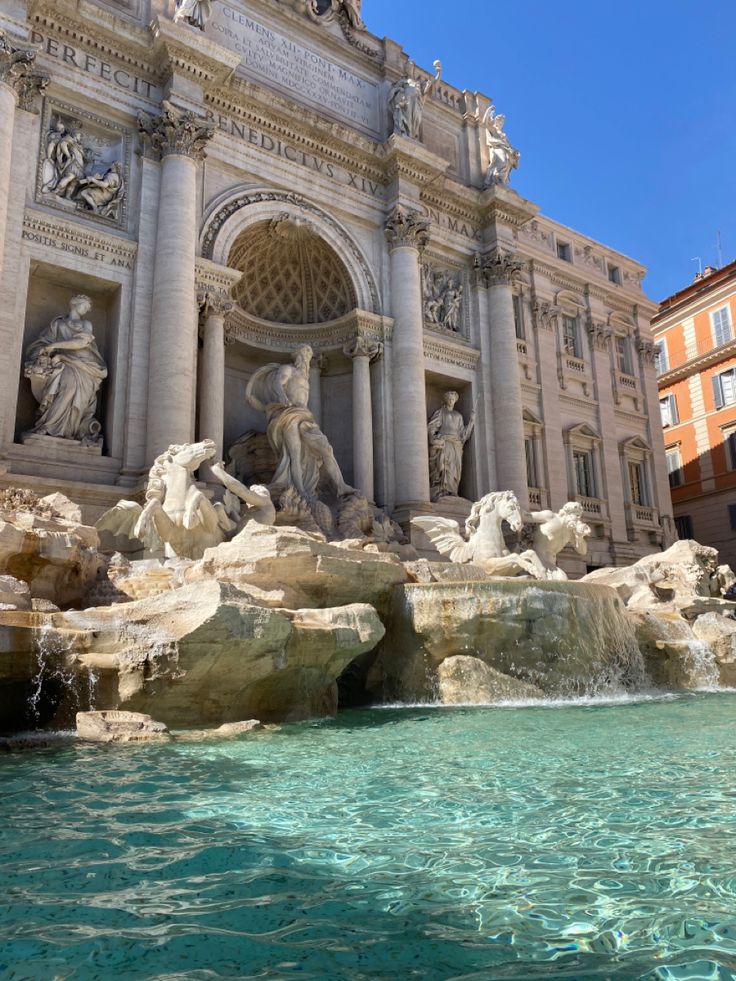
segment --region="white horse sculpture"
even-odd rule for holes
[[[96,524],[98,530],[141,540],[147,548],[157,550],[164,546],[166,557],[201,558],[206,549],[217,546],[237,533],[249,519],[267,525],[274,524],[276,512],[267,488],[257,485],[248,488],[226,472],[224,463],[212,464],[210,471],[226,488],[223,503],[210,501],[196,485],[193,474],[203,462],[213,459],[216,453],[216,444],[209,439],[195,444],[172,445],[155,460],[149,474],[144,508],[136,502],[123,500],[103,515]],[[241,515],[241,503],[246,505],[245,515]]]
[[[512,491],[492,492],[474,504],[465,526],[466,539],[462,536],[458,523],[452,519],[430,516],[413,518],[412,524],[422,529],[439,553],[449,556],[451,561],[462,564],[472,563],[480,567],[490,575],[504,577],[513,577],[521,574],[534,575],[536,557],[533,552],[512,553],[506,548],[501,526],[505,520],[514,532],[521,531],[524,521],[523,515],[518,499]]]

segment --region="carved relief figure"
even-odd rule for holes
[[[442,271],[434,271],[425,266],[424,273],[424,303],[425,321],[430,325],[436,325],[455,332],[459,332],[464,288],[461,283]]]
[[[116,160],[104,174],[95,174],[80,181],[78,193],[78,207],[95,213],[102,217],[110,217],[117,218],[125,191],[121,165]]]
[[[266,414],[268,438],[280,461],[270,488],[273,494],[295,490],[299,496],[309,501],[316,500],[318,484],[323,473],[328,476],[338,497],[352,493],[354,489],[345,483],[330,443],[317,424],[308,406],[309,392],[309,371],[314,351],[307,345],[302,345],[294,352],[292,365],[270,364],[255,373],[247,386],[246,399],[253,407]]]
[[[80,182],[85,176],[85,168],[88,156],[82,143],[82,135],[81,126],[76,124],[71,131],[65,131],[61,136],[56,146],[55,156],[57,173],[57,178],[54,193],[58,196],[70,199],[74,197]]]
[[[42,168],[42,192],[47,193],[55,191],[63,169],[59,156],[59,145],[62,139],[66,134],[66,127],[63,120],[58,116],[46,138],[46,150]]]
[[[139,539],[150,549],[158,551],[163,545],[167,559],[175,557],[197,559],[202,557],[206,549],[217,546],[238,533],[250,519],[269,526],[274,523],[276,513],[267,488],[258,485],[248,488],[226,472],[223,463],[213,464],[210,471],[226,488],[224,503],[211,502],[196,485],[193,475],[202,463],[215,457],[217,445],[209,439],[195,444],[173,445],[157,457],[149,473],[144,507],[135,502],[122,500],[100,518],[96,525],[98,530]]]
[[[524,521],[535,525],[532,550],[536,557],[534,574],[538,579],[557,580],[567,580],[567,574],[557,566],[557,556],[567,545],[572,545],[577,553],[582,556],[587,555],[587,544],[586,539],[591,533],[591,528],[582,521],[582,506],[576,501],[566,503],[559,512],[545,511],[524,514]]]
[[[465,538],[461,535],[458,523],[453,520],[434,516],[412,518],[412,524],[422,529],[440,554],[447,555],[452,562],[463,564],[472,563],[485,570],[489,575],[502,577],[534,574],[533,553],[525,552],[520,555],[512,553],[506,547],[502,529],[504,521],[517,533],[523,526],[522,512],[516,495],[510,491],[490,493],[474,504],[465,526]]]
[[[203,31],[211,15],[211,4],[210,0],[177,0],[177,5],[173,19],[175,23],[184,22],[189,24]]]
[[[441,62],[435,61],[433,66],[436,73],[434,77],[423,81],[417,78],[416,67],[413,61],[407,63],[407,75],[393,83],[389,93],[389,106],[393,121],[393,133],[415,139],[420,139],[423,113],[423,106],[425,99],[436,83],[441,80]]]
[[[30,379],[34,396],[39,403],[39,411],[33,433],[80,441],[89,445],[99,444],[100,423],[95,419],[98,391],[107,374],[107,367],[97,347],[91,322],[86,319],[92,305],[88,296],[79,295],[72,298],[68,315],[54,320],[29,347],[26,353],[25,376]]]
[[[432,502],[447,496],[458,496],[460,482],[462,474],[462,460],[464,447],[475,427],[475,412],[471,413],[467,426],[460,412],[454,408],[460,396],[454,391],[447,391],[444,396],[444,405],[434,413],[428,424],[429,446],[430,490]]]
[[[508,184],[512,170],[518,167],[520,160],[520,153],[512,147],[507,136],[503,130],[505,116],[501,114],[496,115],[495,107],[491,104],[488,108],[483,119],[483,124],[486,128],[486,141],[489,152],[489,163],[484,182],[484,188]]]

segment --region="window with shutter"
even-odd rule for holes
[[[713,377],[712,381],[715,407],[720,408],[726,405],[730,405],[736,402],[736,369],[732,368]]]
[[[714,342],[716,346],[720,346],[731,340],[732,333],[730,311],[729,307],[724,307],[711,313],[711,317],[713,328]]]
[[[666,458],[669,480],[670,487],[677,487],[681,486],[683,480],[682,463],[679,449],[675,448],[667,450],[666,454]]]
[[[662,340],[655,343],[655,368],[658,375],[667,372],[668,368],[668,363],[666,343]]]
[[[679,419],[677,407],[676,396],[671,394],[660,399],[660,407],[662,423],[663,427],[678,425]]]

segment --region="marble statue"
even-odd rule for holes
[[[506,134],[503,129],[505,118],[503,114],[496,115],[495,105],[491,104],[488,108],[483,119],[483,124],[486,129],[486,141],[489,152],[489,162],[484,181],[484,189],[497,185],[505,185],[509,183],[511,171],[519,166],[520,158],[520,153],[512,147]]]
[[[293,364],[269,364],[257,371],[252,377],[246,389],[246,398],[249,404],[266,415],[268,440],[279,458],[279,464],[270,486],[271,493],[278,495],[294,489],[300,497],[310,501],[316,499],[318,486],[323,475],[328,477],[338,498],[353,493],[355,489],[346,484],[329,441],[317,424],[309,407],[309,374],[313,353],[311,346],[301,344],[293,354]]]
[[[456,332],[460,330],[460,317],[464,290],[461,283],[443,271],[437,271],[425,266],[424,273],[424,308],[425,322],[430,325],[437,326]]]
[[[519,532],[523,526],[523,515],[518,499],[512,491],[492,492],[474,504],[465,526],[465,537],[461,535],[458,523],[454,520],[435,516],[414,517],[411,524],[423,530],[439,553],[449,557],[451,562],[463,564],[474,563],[492,576],[511,577],[519,575],[534,575],[534,553],[513,554],[506,547],[502,529],[503,521],[507,523],[514,532]]]
[[[365,25],[361,17],[361,10],[362,0],[339,0],[339,12],[343,14],[352,28],[356,30],[365,30]]]
[[[576,501],[566,503],[559,512],[545,511],[524,514],[524,521],[534,525],[532,551],[535,557],[535,566],[534,575],[540,580],[567,580],[567,574],[557,566],[557,556],[567,545],[572,545],[577,553],[582,556],[587,555],[587,546],[586,537],[590,536],[591,528],[582,521],[582,506]]]
[[[210,501],[196,485],[193,474],[201,464],[216,457],[216,444],[209,439],[195,444],[173,445],[157,457],[149,473],[144,506],[132,501],[122,500],[102,516],[96,525],[98,530],[141,540],[147,548],[157,551],[163,546],[167,558],[200,559],[207,549],[218,545],[239,533],[249,520],[265,525],[274,525],[276,512],[267,488],[257,485],[246,487],[226,472],[224,463],[211,464],[210,473],[225,486],[225,497],[223,503]]]
[[[32,433],[79,441],[87,445],[99,445],[101,426],[95,418],[98,391],[107,374],[107,367],[97,347],[91,322],[86,318],[92,306],[90,299],[83,294],[71,298],[68,316],[55,318],[27,349],[24,373],[31,382],[33,394],[39,404],[38,415]]]
[[[389,92],[389,106],[393,121],[393,133],[417,140],[420,139],[423,113],[423,105],[426,97],[432,89],[441,79],[441,62],[434,61],[435,77],[423,80],[417,78],[415,63],[410,60],[407,65],[407,74],[393,84]]]
[[[66,135],[66,126],[62,118],[58,117],[52,122],[52,127],[46,138],[46,148],[42,168],[42,193],[51,193],[56,190],[63,168],[59,148],[61,141]]]
[[[115,161],[104,174],[94,174],[80,181],[77,196],[77,205],[80,210],[88,210],[102,217],[110,217],[117,218],[124,197],[125,187],[120,163]]]
[[[185,22],[203,31],[211,15],[211,0],[177,0],[177,5],[173,19],[175,23]]]
[[[454,391],[445,392],[443,406],[434,413],[428,424],[429,446],[429,457],[431,500],[436,501],[445,496],[458,496],[462,470],[463,450],[475,427],[475,412],[471,413],[467,426],[460,412],[454,408],[460,396]]]

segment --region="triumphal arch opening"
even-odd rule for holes
[[[81,504],[90,523],[124,497],[142,499],[151,465],[167,447],[212,439],[218,459],[199,468],[200,486],[215,499],[223,490],[211,467],[221,459],[233,478],[269,487],[278,513],[321,527],[344,514],[346,498],[367,502],[379,520],[409,532],[414,514],[466,518],[471,502],[494,490],[513,490],[524,507],[556,510],[575,500],[593,533],[587,558],[569,557],[569,570],[629,562],[661,546],[671,532],[671,514],[649,322],[656,308],[643,294],[641,264],[549,219],[512,187],[522,160],[500,106],[443,78],[441,58],[429,69],[413,63],[410,47],[371,34],[369,4],[347,0],[7,0],[0,13],[0,251],[1,482],[64,493]],[[333,518],[308,502],[318,484]]]

